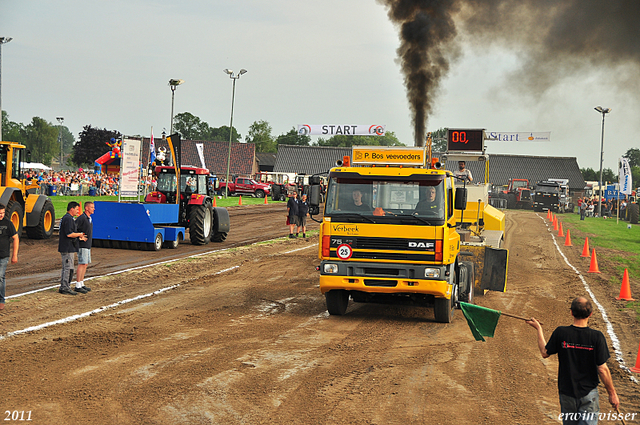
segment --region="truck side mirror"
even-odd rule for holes
[[[467,199],[467,189],[465,188],[456,188],[455,197],[455,209],[460,210],[464,210],[466,209]]]
[[[315,184],[311,186],[310,185],[309,203],[310,207],[319,207],[319,206],[321,202],[321,189],[319,184]]]

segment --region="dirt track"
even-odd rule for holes
[[[91,294],[68,297],[49,291],[14,299],[0,316],[1,335],[86,312],[178,284],[162,293],[100,311],[70,323],[56,325],[0,340],[2,411],[31,411],[32,423],[45,424],[366,424],[447,423],[526,424],[557,423],[556,357],[542,361],[536,345],[534,330],[519,320],[501,317],[495,338],[475,343],[459,310],[450,326],[434,322],[431,309],[401,306],[351,304],[345,317],[329,317],[317,286],[317,237],[307,240],[291,240],[236,249],[94,280]],[[508,211],[506,248],[511,249],[507,293],[491,293],[476,300],[479,305],[542,319],[547,336],[556,326],[571,323],[567,305],[575,295],[585,293],[582,283],[559,255],[541,215],[522,211]],[[605,307],[617,333],[627,366],[634,363],[640,332],[633,318],[618,310],[617,291],[606,282],[606,275],[587,275],[588,261],[580,258],[579,248],[562,248],[570,262],[582,271],[600,303]],[[611,369],[625,412],[640,412],[640,388],[618,366],[612,349]],[[596,313],[590,325],[605,332],[603,318]],[[609,412],[606,393],[601,387],[601,411]],[[252,226],[245,230],[256,237],[261,231]],[[280,222],[277,235],[287,233]]]

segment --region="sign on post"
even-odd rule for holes
[[[140,140],[128,139],[124,139],[122,145],[122,151],[120,171],[120,178],[119,197],[138,197],[140,153]]]

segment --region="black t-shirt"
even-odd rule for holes
[[[309,211],[309,206],[307,201],[299,201],[298,206],[298,216],[302,217],[306,217],[306,216]]]
[[[70,238],[66,236],[77,231],[76,223],[70,213],[66,213],[61,220],[60,224],[59,235],[59,244],[58,251],[62,253],[78,252],[79,248],[78,243],[78,238]]]
[[[0,222],[0,258],[10,257],[11,254],[10,249],[11,240],[16,233],[13,223],[5,216]]]
[[[91,248],[92,242],[92,230],[93,226],[91,217],[90,217],[83,213],[76,219],[75,224],[76,222],[77,231],[84,233],[87,237],[87,241],[83,241],[79,240],[79,248]]]
[[[592,390],[598,386],[599,378],[596,367],[605,363],[610,356],[605,338],[602,332],[586,327],[582,328],[573,326],[558,326],[551,336],[546,346],[548,355],[558,354],[559,367],[558,374],[558,388],[560,393],[571,397],[580,398],[585,396]]]
[[[287,203],[287,208],[289,209],[289,213],[288,213],[290,217],[295,216],[297,216],[299,212],[299,200],[296,198],[290,197]]]

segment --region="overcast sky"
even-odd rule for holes
[[[215,127],[229,125],[232,82],[222,69],[249,70],[237,81],[234,125],[244,138],[251,123],[264,119],[272,125],[274,138],[300,124],[383,124],[405,144],[413,145],[413,127],[400,68],[397,62],[398,32],[388,19],[386,9],[374,0],[326,0],[304,1],[278,0],[187,0],[180,2],[165,0],[0,0],[0,35],[14,40],[2,46],[2,107],[13,121],[27,124],[36,115],[56,124],[56,116],[64,116],[64,123],[76,137],[85,125],[117,130],[126,135],[149,135],[153,125],[155,137],[170,126],[171,98],[168,80],[174,78],[186,80],[175,92],[175,113],[190,112]],[[639,148],[640,110],[637,90],[620,90],[620,84],[613,83],[617,69],[596,68],[566,76],[543,95],[535,98],[505,81],[520,66],[521,50],[464,43],[465,34],[461,31],[462,54],[444,78],[427,126],[429,131],[444,127],[464,127],[506,132],[551,131],[551,142],[487,142],[488,153],[577,157],[579,166],[599,169],[601,117],[593,108],[599,105],[613,109],[606,117],[604,166],[617,170],[617,158],[631,148]],[[623,70],[637,80],[638,67],[627,67]]]

